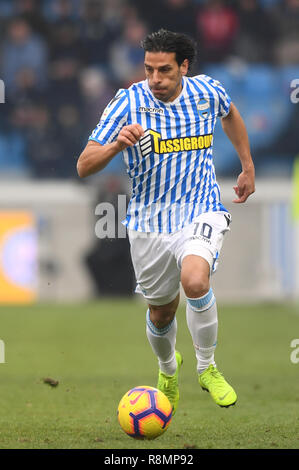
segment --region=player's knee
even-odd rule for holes
[[[193,275],[191,278],[191,276],[186,279],[182,280],[182,284],[185,294],[188,298],[198,298],[203,296],[208,292],[210,287],[209,282],[209,278]]]
[[[156,328],[160,329],[164,328],[172,322],[174,318],[175,314],[176,313],[164,311],[150,308],[150,319]]]
[[[174,301],[169,304],[161,306],[159,306],[149,305],[150,315],[150,319],[156,328],[164,328],[172,322],[175,316],[179,300],[179,296],[177,296],[177,297]]]
[[[152,306],[150,306],[150,318],[151,322],[155,325],[156,328],[164,328],[171,323],[175,316],[176,309],[172,308],[164,308]]]

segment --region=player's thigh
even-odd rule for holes
[[[131,256],[136,278],[137,284],[136,292],[142,294],[149,305],[156,306],[162,306],[170,303],[175,300],[179,292],[180,284],[180,272],[178,268],[174,254],[169,250],[168,243],[168,238],[162,234],[143,234],[130,230],[128,231],[131,250]]]
[[[224,212],[209,212],[201,214],[193,222],[183,229],[180,241],[176,254],[178,262],[178,266],[182,269],[184,259],[186,258],[184,265],[186,268],[187,257],[191,255],[200,257],[207,262],[206,263],[199,260],[197,264],[202,265],[202,271],[206,271],[207,263],[209,267],[210,274],[216,271],[225,234],[229,230],[229,226],[231,218],[229,213]],[[196,271],[196,263],[189,257],[188,269],[191,270],[193,265]]]

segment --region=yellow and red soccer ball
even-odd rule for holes
[[[121,399],[117,410],[119,424],[125,433],[134,438],[139,439],[154,439],[164,433],[169,427],[172,417],[172,407],[168,399],[164,393],[155,388],[148,386],[138,386],[128,391]]]

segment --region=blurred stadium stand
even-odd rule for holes
[[[133,0],[13,0],[0,0],[1,77],[6,84],[6,104],[0,107],[0,166],[2,175],[12,177],[76,179],[76,161],[91,131],[95,127],[106,104],[118,89],[143,78],[143,54],[139,47],[140,40],[146,32],[161,27],[183,31],[193,35],[199,42],[198,62],[192,73],[205,73],[221,81],[242,113],[249,132],[253,154],[256,158],[257,175],[290,174],[293,160],[296,153],[296,144],[289,141],[297,137],[292,130],[288,133],[292,119],[298,117],[290,98],[290,81],[299,76],[299,0],[243,0],[239,1],[203,0],[152,0],[149,5]],[[219,177],[228,177],[238,172],[239,164],[231,145],[223,134],[218,123],[215,142],[215,163]],[[106,168],[106,173],[122,173],[124,169],[120,156]],[[285,147],[278,145],[282,137],[289,144]]]
[[[258,154],[259,158],[255,159],[257,176],[291,176],[292,163],[298,147],[294,140],[294,145],[290,152],[281,150],[277,153],[278,143],[281,138],[290,128],[295,112],[295,106],[290,100],[290,87],[291,77],[299,76],[299,67],[289,66],[280,67],[264,64],[243,64],[237,63],[222,65],[213,64],[203,68],[206,74],[217,78],[230,91],[230,95],[240,111],[246,123],[254,158]],[[216,128],[214,154],[216,170],[222,176],[230,176],[236,168],[236,156],[232,146],[221,129],[219,123]]]

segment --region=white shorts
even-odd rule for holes
[[[180,290],[180,275],[182,260],[188,255],[197,255],[206,259],[210,266],[211,274],[216,271],[225,232],[230,231],[229,226],[231,219],[229,212],[205,212],[193,220],[191,224],[172,234],[137,232],[128,228],[128,233],[131,249],[131,256],[137,282],[136,293],[141,293],[149,304],[156,305],[164,305],[170,303],[178,294]]]

